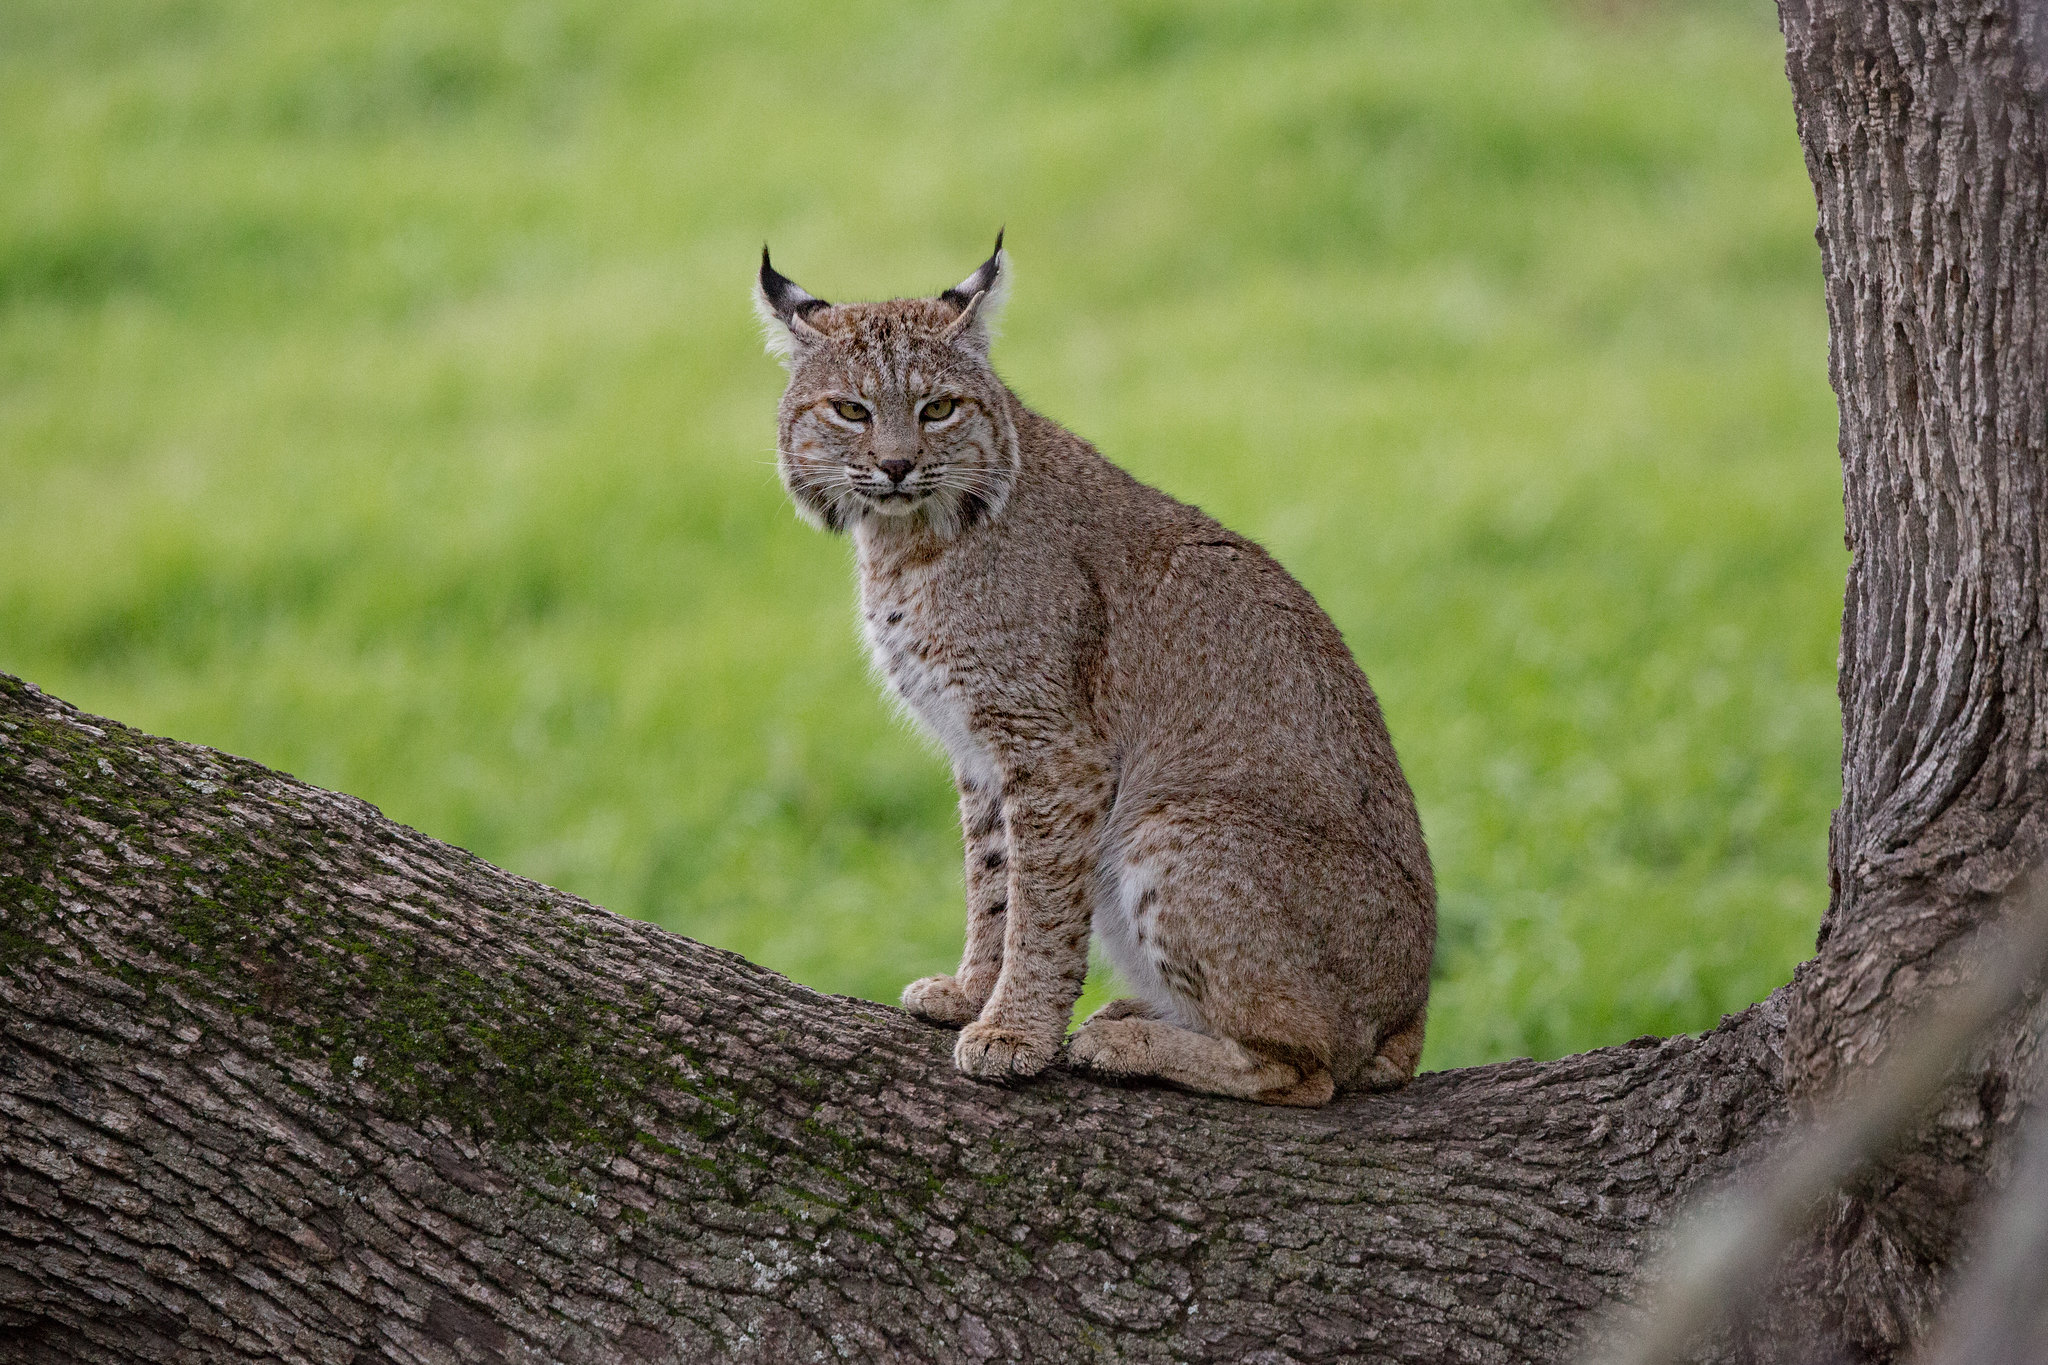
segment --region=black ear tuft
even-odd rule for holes
[[[754,307],[764,329],[764,341],[768,351],[786,364],[790,363],[800,345],[816,344],[821,334],[806,321],[808,314],[830,306],[825,301],[816,298],[774,269],[770,261],[768,248],[765,244],[754,296]]]
[[[960,315],[949,331],[985,351],[993,334],[997,318],[1007,298],[1011,281],[1010,261],[1003,247],[1004,232],[999,230],[993,254],[964,281],[940,294],[937,299],[959,310]]]
[[[768,245],[764,244],[758,283],[761,302],[786,324],[792,316],[804,315],[816,309],[829,306],[824,300],[816,298],[776,270],[771,263]]]
[[[938,298],[963,310],[976,294],[995,294],[1007,266],[1003,253],[1004,229],[999,229],[993,253],[974,273],[957,285],[942,292]]]

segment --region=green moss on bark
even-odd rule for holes
[[[20,977],[64,947],[59,901],[72,894],[95,916],[133,914],[116,953],[83,948],[93,965],[160,999],[169,984],[185,999],[239,1016],[262,1016],[272,1047],[321,1064],[338,1084],[367,1083],[401,1121],[436,1116],[472,1135],[628,1150],[647,1126],[647,1094],[658,1089],[696,1097],[706,1126],[730,1130],[739,1107],[733,1096],[708,1092],[666,1056],[651,1055],[640,1014],[516,973],[489,978],[438,950],[430,934],[374,921],[333,890],[329,868],[360,860],[360,851],[334,846],[319,831],[287,823],[268,831],[236,819],[231,806],[287,812],[274,793],[256,787],[276,775],[243,760],[206,754],[213,775],[194,779],[151,760],[150,739],[119,727],[72,725],[44,718],[33,692],[0,675],[0,791],[18,795],[0,825],[0,969]],[[146,912],[123,909],[76,883],[29,809],[30,788],[106,828],[101,888],[134,890],[149,903]],[[549,936],[577,938],[573,912],[554,911]],[[90,826],[65,831],[73,842]]]
[[[0,690],[0,798],[0,840],[0,970],[31,991],[55,958],[104,974],[144,994],[144,1010],[170,1028],[189,1023],[241,1050],[316,1064],[320,1077],[281,1067],[281,1081],[311,1104],[331,1109],[363,1104],[406,1124],[440,1120],[463,1134],[519,1148],[499,1153],[543,1187],[574,1191],[580,1168],[607,1155],[655,1155],[693,1170],[740,1216],[795,1228],[830,1225],[885,1244],[920,1223],[945,1186],[940,1171],[876,1175],[874,1188],[850,1188],[832,1167],[854,1155],[849,1137],[813,1117],[772,1118],[793,1095],[817,1105],[831,1098],[832,1078],[814,1069],[767,1083],[779,1099],[760,1096],[654,1024],[663,998],[650,987],[576,991],[555,965],[617,951],[597,914],[569,903],[519,895],[516,906],[455,903],[504,893],[494,874],[456,852],[406,840],[406,860],[439,860],[452,900],[437,907],[441,876],[386,867],[377,860],[390,830],[319,809],[322,798],[255,764],[69,716],[17,684]],[[450,937],[454,920],[473,934]]]

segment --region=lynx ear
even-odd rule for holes
[[[774,269],[770,261],[768,248],[765,243],[754,295],[754,306],[763,327],[765,344],[768,352],[787,363],[797,348],[821,341],[824,336],[806,319],[809,312],[830,306],[826,301],[816,298]]]
[[[950,303],[961,311],[946,330],[946,337],[965,339],[985,351],[994,336],[999,315],[1008,297],[1012,274],[1009,259],[1003,248],[1003,232],[999,230],[993,255],[965,280],[939,295],[940,301]]]

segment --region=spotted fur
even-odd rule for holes
[[[1000,237],[995,254],[967,280],[933,298],[835,305],[810,295],[763,261],[756,303],[791,376],[779,410],[779,468],[800,514],[856,543],[863,632],[878,672],[952,760],[966,845],[967,945],[958,972],[911,983],[903,1003],[921,1017],[962,1028],[954,1055],[963,1072],[994,1081],[1034,1075],[1060,1053],[1094,933],[1136,996],[1101,1010],[1071,1039],[1073,1059],[1107,1077],[1152,1077],[1202,1091],[1283,1104],[1321,1104],[1339,1088],[1401,1085],[1419,1061],[1434,929],[1435,886],[1414,805],[1371,689],[1316,602],[1258,546],[1128,475],[1014,397],[988,363],[990,331],[1009,273]]]

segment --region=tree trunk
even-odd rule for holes
[[[2048,853],[2048,636],[2042,576],[2048,509],[2048,112],[2021,36],[2024,0],[1956,0],[1880,4],[1865,0],[1779,0],[1799,130],[1817,195],[1850,550],[1839,682],[1844,721],[1843,798],[1830,834],[1831,901],[1818,948],[1789,996],[1784,1087],[1799,1110],[1836,1093],[1888,1045],[1894,1028],[1954,974],[1954,951],[1996,900]],[[1925,1331],[1971,1195],[2008,1146],[2040,1032],[2038,1019],[1989,1045],[1922,1139],[1841,1199],[1797,1284],[1859,1356],[1886,1359]]]
[[[1597,1307],[1626,1298],[1681,1203],[1767,1151],[1798,1117],[1854,1082],[1954,966],[1957,941],[2043,852],[2048,741],[2042,550],[2048,522],[2048,312],[2043,111],[2015,54],[2015,13],[1989,4],[1782,0],[1791,79],[1819,205],[1853,559],[1843,637],[1845,788],[1832,839],[1833,898],[1817,955],[1782,991],[1709,1034],[1437,1075],[1314,1111],[1268,1109],[1056,1073],[1011,1091],[970,1083],[950,1067],[950,1037],[884,1007],[811,993],[730,955],[601,911],[386,821],[369,807],[209,750],[140,735],[0,679],[0,1360],[585,1361],[989,1360],[1564,1360]],[[2038,1018],[1995,1039],[1933,1121],[1839,1201],[1757,1324],[1702,1347],[1713,1358],[1894,1360],[1925,1331],[1971,1195],[2001,1168],[2041,1035]]]

